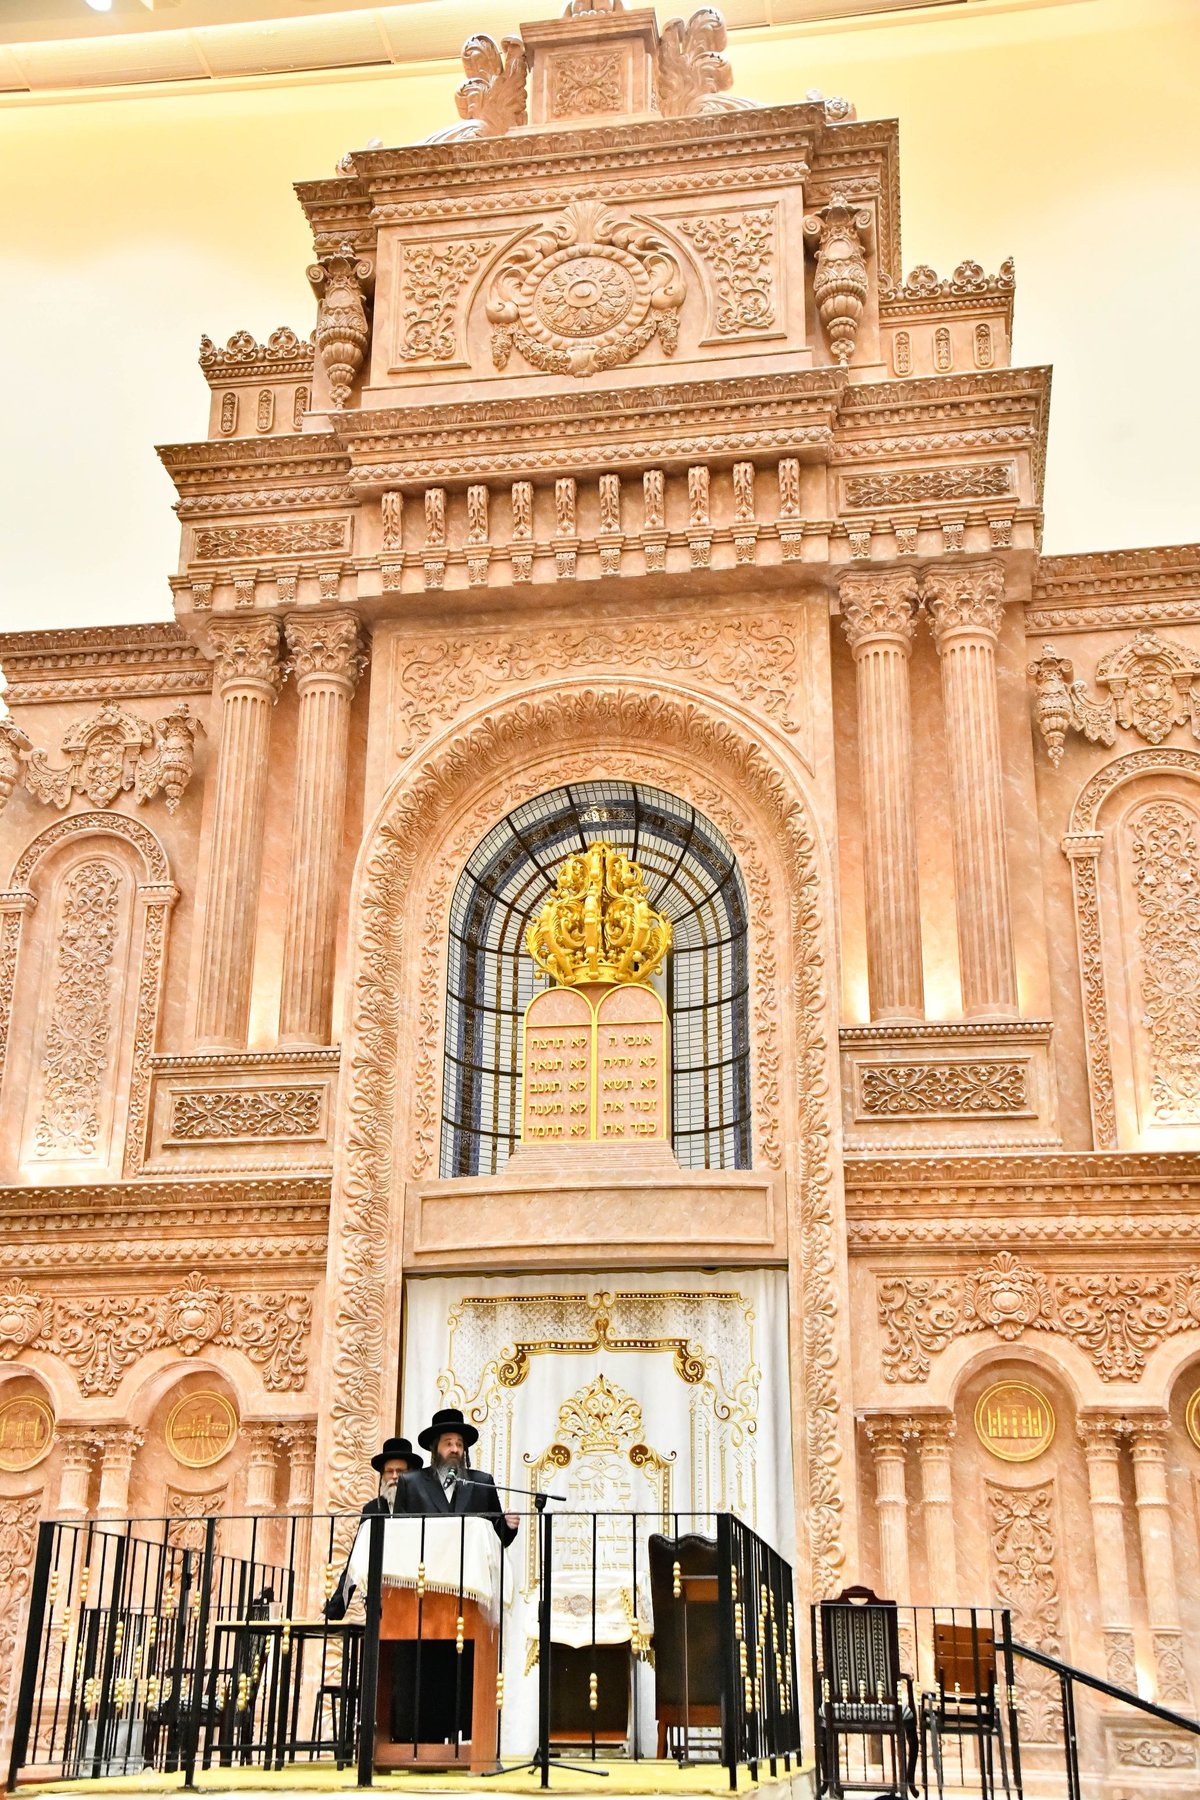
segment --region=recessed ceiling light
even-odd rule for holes
[[[86,4],[94,11],[108,13],[112,8],[113,0],[86,0]]]

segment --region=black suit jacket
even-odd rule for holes
[[[406,1510],[401,1503],[399,1496],[399,1489],[405,1477],[401,1477],[401,1483],[398,1483],[396,1500],[390,1508],[387,1501],[382,1493],[365,1503],[361,1510],[362,1516],[366,1517],[377,1514],[392,1515]]]
[[[404,1475],[398,1484],[395,1511],[421,1515],[484,1515],[490,1517],[502,1547],[510,1544],[517,1535],[516,1528],[507,1524],[493,1477],[483,1472],[470,1471],[466,1478],[455,1483],[453,1504],[448,1498],[440,1478],[432,1469],[427,1468]]]

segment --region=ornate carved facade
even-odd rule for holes
[[[723,28],[711,8],[665,26],[618,2],[466,45],[458,123],[421,146],[362,150],[297,190],[313,234],[311,329],[202,342],[209,436],[159,452],[177,488],[182,537],[172,625],[0,637],[11,715],[0,723],[0,1392],[37,1398],[55,1434],[34,1467],[0,1469],[0,1587],[14,1612],[38,1515],[160,1513],[181,1540],[208,1516],[307,1505],[358,1507],[378,1438],[435,1397],[399,1391],[407,1299],[423,1278],[503,1269],[519,1294],[545,1271],[682,1271],[769,1272],[791,1321],[761,1379],[788,1394],[790,1466],[767,1470],[806,1601],[857,1580],[904,1585],[900,1600],[1009,1603],[1030,1642],[1178,1705],[1200,1688],[1200,1451],[1184,1423],[1200,1374],[1200,549],[1040,555],[1050,371],[1011,366],[1014,269],[902,270],[896,122],[858,120],[844,101],[761,108],[733,96]],[[721,901],[670,899],[671,1146],[568,1146],[552,1168],[519,1142],[518,1020],[535,975],[493,905],[530,843],[553,846],[565,819],[659,869],[719,867]],[[1005,1461],[976,1426],[976,1403],[998,1381],[1033,1384],[1058,1426],[1028,1463]],[[623,1443],[642,1414],[616,1372],[562,1392],[563,1433]],[[212,1392],[236,1422],[212,1467],[181,1461],[167,1423],[181,1400]],[[1165,1739],[1093,1731],[1086,1755],[1121,1779],[1179,1778]],[[547,852],[509,910],[532,921],[562,859]],[[1034,1683],[1023,1698],[1030,1744],[1050,1741],[1053,1707]],[[687,1370],[704,1359],[686,1333],[651,1342]],[[0,1633],[0,1689],[12,1679],[10,1623]],[[608,1314],[587,1345],[615,1348]]]

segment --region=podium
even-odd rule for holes
[[[476,1772],[495,1764],[498,1744],[498,1635],[502,1570],[500,1545],[490,1521],[477,1515],[433,1515],[384,1518],[374,1762],[378,1768],[468,1768]],[[362,1588],[367,1587],[370,1521],[362,1521],[349,1560],[350,1577]]]

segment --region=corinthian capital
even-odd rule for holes
[[[931,617],[935,639],[940,651],[945,640],[955,633],[972,632],[998,637],[1001,624],[1004,593],[1004,577],[1002,565],[995,563],[985,563],[969,567],[931,570],[925,574],[922,585],[923,598]]]
[[[855,572],[842,575],[839,588],[843,627],[852,651],[869,642],[883,638],[901,639],[906,646],[911,645],[919,596],[915,575],[907,569],[887,572]]]
[[[350,613],[311,616],[289,615],[285,621],[285,633],[289,656],[285,667],[287,672],[295,675],[299,687],[315,676],[343,681],[352,692],[365,665],[366,657],[361,645],[357,619]]]
[[[252,617],[244,620],[215,620],[209,627],[209,641],[215,653],[215,685],[218,690],[230,683],[258,683],[277,693],[282,680],[282,669],[279,656],[279,628],[276,620],[268,617]]]

